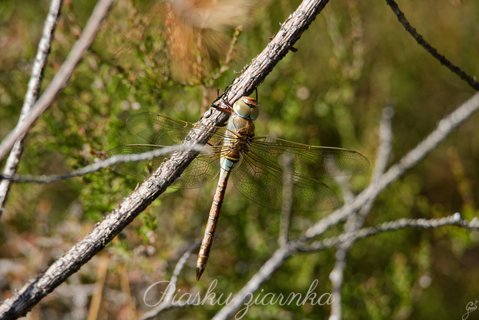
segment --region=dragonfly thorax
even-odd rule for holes
[[[259,114],[259,107],[256,100],[253,98],[246,96],[244,96],[241,98],[233,104],[233,110],[236,115],[242,118],[254,121],[255,120],[256,120]]]
[[[220,163],[222,168],[227,171],[231,171],[237,162],[239,162],[243,155],[249,151],[250,145],[254,138],[254,125],[253,120],[257,118],[258,112],[257,104],[255,99],[248,97],[243,97],[233,105],[233,109],[234,111],[228,121],[223,143],[221,155],[222,155]]]

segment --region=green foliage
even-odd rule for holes
[[[216,89],[224,89],[264,46],[299,2],[283,0],[259,3],[244,21],[243,31],[229,25],[219,30],[207,30],[194,40],[172,33],[173,19],[159,1],[122,0],[116,3],[98,37],[49,111],[38,122],[28,137],[19,173],[36,175],[67,172],[95,162],[120,149],[131,136],[124,122],[137,113],[161,113],[173,118],[195,121],[216,96]],[[290,52],[268,76],[258,89],[261,114],[257,124],[257,136],[269,135],[309,144],[350,148],[363,152],[373,163],[378,145],[378,127],[382,108],[391,103],[395,108],[392,163],[397,160],[435,126],[440,118],[471,94],[471,90],[419,48],[402,29],[386,5],[351,0],[331,2],[295,45],[297,52]],[[344,319],[458,318],[479,289],[476,282],[478,233],[451,227],[432,231],[398,231],[358,242],[349,253],[345,272],[342,304]],[[148,172],[144,164],[127,169],[114,168],[49,186],[27,184],[13,185],[0,230],[2,258],[16,260],[26,266],[28,272],[11,281],[17,287],[84,236],[136,186]],[[126,308],[135,317],[146,309],[142,299],[143,291],[153,282],[167,279],[185,248],[199,238],[208,213],[214,181],[198,190],[169,190],[128,227],[107,249],[109,259],[107,291],[130,297],[131,302],[110,302],[115,308],[104,305],[104,318],[115,318]],[[402,179],[391,186],[378,198],[367,221],[370,225],[401,218],[436,218],[459,212],[468,220],[478,216],[478,159],[479,141],[471,138],[478,132],[472,120]],[[213,279],[219,280],[216,292],[237,292],[277,247],[280,212],[253,204],[230,188],[225,201],[208,267],[201,283],[194,282],[194,257],[189,259],[178,284],[183,291],[192,291],[195,285],[204,293]],[[0,2],[0,42],[5,50],[0,50],[0,133],[3,137],[14,126],[23,98],[48,2],[7,0]],[[400,3],[421,32],[452,59],[472,73],[476,70],[479,48],[473,41],[478,33],[477,15],[479,4],[473,1],[433,1]],[[317,294],[330,292],[329,273],[334,264],[334,249],[317,254],[299,255],[288,260],[258,291],[277,293],[306,292],[312,281],[318,279]],[[96,1],[65,2],[45,75],[43,89],[58,70],[87,19]],[[254,306],[247,314],[247,319],[308,319],[327,318],[330,306],[306,306]],[[220,306],[173,311],[164,317],[208,319],[214,315]],[[42,261],[34,261],[31,253],[17,243],[41,247],[41,237],[59,239],[61,244],[56,250],[46,247]],[[295,237],[328,212],[295,214],[292,222]],[[93,283],[97,264],[93,261],[79,281],[83,284]],[[62,317],[69,316],[45,301],[41,307]],[[367,185],[367,175],[354,180],[354,191]],[[183,39],[188,49],[186,53],[175,47]],[[13,289],[2,283],[5,292]],[[454,300],[447,296],[454,291]]]

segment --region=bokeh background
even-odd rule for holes
[[[121,0],[116,3],[101,32],[52,108],[37,122],[27,139],[19,173],[36,175],[67,172],[94,162],[125,143],[124,120],[139,112],[162,113],[174,118],[195,121],[211,102],[263,48],[300,1],[179,1],[173,6],[160,1]],[[400,25],[385,2],[342,0],[330,2],[295,46],[298,52],[290,52],[257,89],[262,112],[257,124],[258,135],[270,135],[309,144],[343,147],[358,150],[373,162],[378,146],[378,129],[383,107],[394,106],[392,164],[418,143],[447,114],[473,94],[473,90],[419,47]],[[348,256],[343,295],[344,319],[449,319],[462,317],[468,302],[479,298],[478,233],[449,227],[435,230],[409,230],[385,234],[357,242]],[[108,319],[133,319],[150,309],[143,303],[143,293],[151,283],[168,279],[178,258],[201,234],[213,192],[214,183],[200,189],[166,191],[102,252],[32,310],[29,319]],[[77,242],[147,174],[145,167],[140,166],[128,176],[111,170],[48,185],[14,184],[0,225],[0,299],[5,299]],[[372,225],[399,218],[439,218],[459,211],[467,219],[477,216],[479,143],[476,114],[464,124],[421,163],[383,193],[376,202],[366,225]],[[253,275],[276,247],[280,213],[253,205],[232,189],[223,207],[218,234],[203,281],[197,283],[194,278],[195,256],[190,257],[177,286],[184,292],[205,291],[213,279],[219,280],[216,292],[234,293]],[[0,1],[0,137],[4,137],[17,122],[49,1]],[[398,1],[411,22],[437,49],[472,75],[478,75],[479,37],[479,2],[468,0]],[[269,293],[306,292],[313,279],[319,279],[318,292],[330,292],[328,275],[334,263],[334,250],[293,257],[260,288]],[[65,1],[46,70],[43,89],[59,68],[82,29],[96,1]],[[326,319],[329,306],[281,306],[275,305],[253,307],[245,317],[249,319]],[[221,306],[209,306],[169,311],[163,318],[209,319]],[[293,224],[296,234],[319,218],[319,214],[294,216]],[[354,181],[355,192],[368,184],[368,173]]]

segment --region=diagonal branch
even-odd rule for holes
[[[436,219],[401,219],[384,223],[374,227],[361,229],[351,232],[346,232],[338,236],[325,239],[310,245],[305,245],[300,241],[290,243],[277,249],[241,290],[234,295],[227,305],[220,310],[212,319],[215,320],[225,320],[230,318],[234,315],[239,319],[247,312],[247,308],[240,309],[244,302],[248,299],[252,300],[252,295],[260,286],[264,282],[271,276],[273,272],[281,266],[289,257],[299,252],[315,252],[325,249],[335,247],[343,243],[352,242],[386,232],[399,230],[407,228],[417,228],[428,229],[437,228],[445,226],[456,226],[468,229],[479,230],[479,221],[476,219],[469,221],[462,219],[459,213],[455,214],[444,218]]]
[[[30,282],[11,298],[4,302],[0,307],[0,318],[4,317],[8,318],[17,317],[25,314],[44,297],[62,283],[101,250],[122,230],[169,186],[184,170],[195,157],[197,152],[182,151],[176,153],[162,164],[152,175],[139,186],[110,213],[82,240],[75,245],[63,256],[58,259],[42,274]],[[199,121],[199,125],[212,129],[200,132],[196,130],[191,131],[185,139],[185,145],[190,147],[197,144],[205,144],[213,134],[215,126],[224,122],[227,118],[227,114],[216,109],[230,105],[245,94],[250,92],[263,81],[266,76],[280,60],[284,57],[328,1],[324,0],[305,0],[300,5],[288,18],[282,25],[279,31],[273,39],[226,91],[222,97],[215,102],[216,108],[210,108]]]
[[[43,71],[46,64],[59,14],[60,13],[63,0],[52,0],[50,6],[43,30],[42,36],[40,40],[32,69],[31,76],[29,81],[27,90],[19,119],[18,124],[22,123],[29,113],[37,99],[40,88],[41,81],[43,77]],[[16,173],[23,150],[23,135],[14,145],[8,157],[3,170],[3,175],[11,176]],[[0,218],[4,210],[5,203],[7,199],[10,186],[10,181],[4,180],[6,181],[0,181]]]
[[[423,140],[414,148],[405,155],[402,159],[379,178],[377,182],[372,184],[362,192],[350,203],[335,211],[330,215],[321,220],[307,230],[302,240],[309,240],[320,235],[329,228],[350,215],[351,213],[356,211],[373,199],[388,186],[399,178],[408,170],[414,166],[423,159],[456,128],[475,113],[479,108],[479,93],[477,93],[451,113],[439,121],[437,127]]]

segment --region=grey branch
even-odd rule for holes
[[[435,130],[434,130],[414,148],[405,155],[402,159],[379,178],[377,182],[371,184],[350,203],[336,210],[330,215],[319,221],[307,230],[302,240],[310,240],[320,235],[325,231],[342,220],[346,218],[352,213],[360,209],[369,201],[376,198],[378,194],[404,174],[408,170],[414,166],[423,159],[459,125],[466,120],[479,109],[479,93],[477,93],[450,114],[440,120]]]
[[[55,175],[27,176],[22,176],[16,175],[12,176],[0,175],[0,180],[4,179],[15,182],[26,183],[39,183],[44,184],[51,183],[72,178],[86,175],[118,164],[132,162],[145,161],[164,156],[177,151],[188,151],[207,152],[211,150],[202,145],[196,145],[188,146],[181,144],[182,145],[177,145],[165,147],[142,153],[136,154],[115,155],[109,158],[86,166],[82,168],[65,174]]]
[[[347,254],[354,241],[348,241],[339,243],[335,256],[336,261],[332,271],[330,272],[329,276],[332,286],[332,299],[331,312],[329,320],[337,320],[341,319],[341,305],[342,297],[341,293],[346,265]],[[392,106],[386,106],[383,111],[379,129],[379,137],[380,143],[377,154],[374,169],[371,180],[375,183],[385,171],[390,155],[392,138],[391,121],[394,110]],[[344,232],[353,232],[362,227],[367,216],[370,211],[373,201],[370,201],[360,209],[358,213],[354,213],[349,216],[344,227]]]
[[[213,320],[226,320],[233,316],[242,305],[246,299],[258,289],[262,283],[266,281],[272,274],[276,270],[291,256],[298,252],[313,252],[338,246],[342,243],[352,242],[386,232],[399,230],[407,228],[419,228],[426,229],[437,228],[445,226],[456,226],[468,229],[479,230],[479,220],[475,219],[468,221],[462,219],[459,213],[444,218],[436,219],[400,219],[395,221],[387,222],[375,227],[361,229],[353,232],[347,233],[347,232],[335,237],[328,238],[310,245],[306,245],[301,241],[295,241],[277,249],[267,261],[263,265],[257,273],[252,276],[252,277],[242,289],[234,295],[229,304],[220,310],[213,318]]]
[[[46,64],[59,14],[62,6],[62,0],[52,0],[50,6],[36,54],[26,94],[17,126],[21,124],[28,115],[38,97],[41,81],[43,77],[43,71]],[[8,157],[3,170],[3,175],[11,176],[16,173],[23,149],[23,141],[24,135],[22,135],[14,145]],[[2,215],[10,187],[10,180],[0,181],[0,217]]]
[[[83,239],[76,244],[63,256],[58,259],[42,274],[32,280],[11,298],[0,305],[0,318],[12,318],[24,315],[44,297],[62,283],[101,250],[138,215],[173,183],[196,156],[197,152],[188,152],[182,151],[174,154],[160,165],[158,169],[126,198],[110,213]],[[250,92],[263,81],[266,76],[274,67],[289,51],[328,1],[320,1],[304,0],[298,8],[282,25],[279,32],[268,45],[252,62],[215,103],[215,108],[210,108],[201,118],[199,125],[210,129],[205,131],[192,130],[185,139],[185,145],[190,146],[206,143],[212,136],[216,127],[227,119],[228,114],[217,109],[228,107],[245,94]],[[112,1],[100,1],[96,8],[102,5],[104,9],[99,12],[95,9],[98,24],[110,5]],[[11,145],[10,140],[15,141],[17,137],[12,136],[0,146],[0,158]],[[35,108],[43,105],[47,106],[58,90],[55,90],[49,100],[42,95]],[[68,77],[58,76],[55,83],[61,82],[62,86]]]
[[[230,319],[241,306],[247,298],[259,288],[261,284],[271,277],[271,276],[296,250],[295,246],[294,246],[289,243],[277,249],[271,256],[241,289],[233,297],[228,304],[219,311],[211,320],[223,320]]]
[[[304,252],[314,252],[339,245],[337,244],[352,242],[369,237],[377,235],[381,233],[409,228],[432,229],[447,226],[458,226],[466,229],[479,230],[479,220],[476,218],[470,221],[464,220],[458,212],[453,215],[437,219],[401,219],[384,223],[374,227],[365,228],[350,232],[344,233],[336,237],[329,238],[315,242],[309,245],[300,246],[297,251]]]
[[[79,63],[85,52],[92,43],[100,27],[102,21],[105,17],[114,1],[115,0],[99,0],[92,13],[80,37],[71,50],[67,58],[45,91],[32,108],[28,116],[12,131],[7,136],[0,145],[0,159],[3,159],[6,154],[18,139],[24,136],[29,129],[33,124],[50,106],[59,92],[65,87],[75,67]]]

